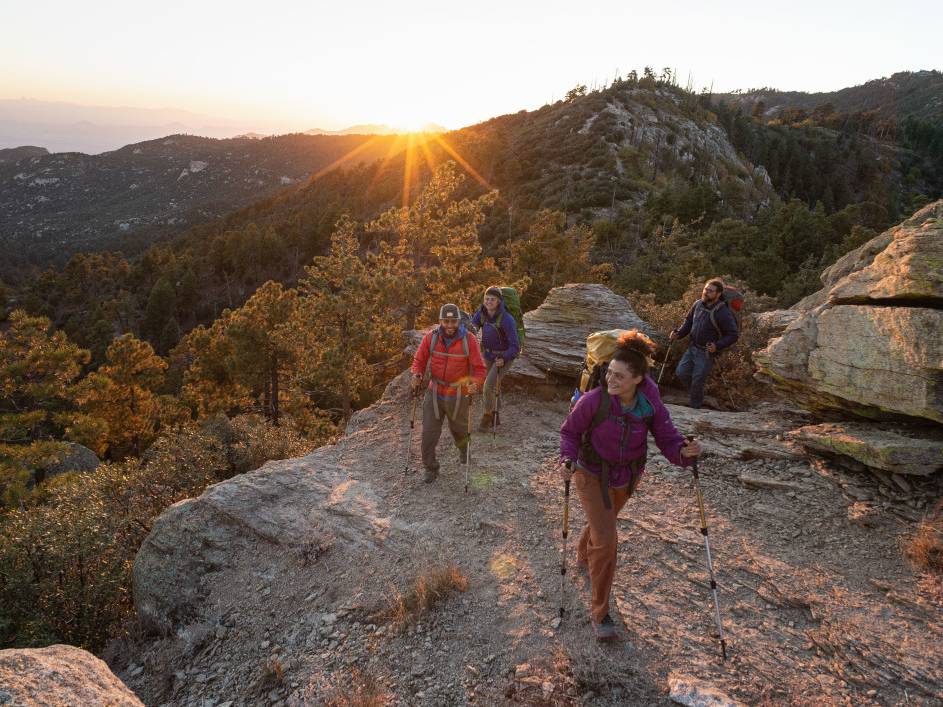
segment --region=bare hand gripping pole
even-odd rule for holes
[[[707,525],[702,492],[699,483],[698,459],[696,456],[693,461],[692,470],[697,501],[699,509],[701,532],[704,538],[708,570],[714,605],[715,620],[719,636],[723,660],[726,661],[726,645],[720,613],[717,586],[714,575]],[[694,437],[688,437],[689,442]]]

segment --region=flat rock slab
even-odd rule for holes
[[[712,686],[687,675],[675,672],[671,672],[668,677],[669,697],[673,702],[690,707],[745,707],[743,704],[729,697]]]
[[[849,457],[870,468],[897,474],[927,476],[943,469],[943,430],[936,428],[928,428],[909,430],[891,429],[884,425],[862,423],[842,422],[805,426],[789,433],[789,437],[811,450]],[[902,480],[894,482],[906,491]]]
[[[113,674],[104,661],[77,647],[59,644],[39,649],[13,649],[0,651],[0,704],[21,707],[74,707],[78,705],[108,705],[114,707],[143,707],[143,703]]]
[[[700,441],[706,454],[729,459],[802,459],[805,453],[799,446],[784,438],[785,433],[793,428],[788,419],[774,412],[731,412],[690,408],[685,406],[666,404],[674,425],[683,435],[695,435]],[[650,444],[654,449],[654,442],[650,440]]]
[[[603,285],[578,283],[552,289],[541,306],[523,315],[526,332],[525,352],[528,358],[538,369],[562,376],[576,377],[580,372],[586,351],[586,337],[593,332],[617,329],[636,329],[655,339],[658,334],[635,313],[628,301]]]

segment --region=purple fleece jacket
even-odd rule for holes
[[[631,466],[627,463],[643,455],[646,449],[649,421],[656,444],[664,455],[671,463],[685,467],[692,463],[691,459],[681,457],[680,451],[685,440],[674,426],[653,380],[647,374],[638,388],[654,408],[653,418],[647,421],[629,413],[623,413],[617,396],[612,396],[609,417],[592,432],[592,442],[598,453],[610,461],[609,483],[612,488],[624,486],[632,480]],[[578,460],[582,434],[589,428],[605,389],[604,385],[587,392],[580,398],[562,425],[560,441],[561,459]],[[601,473],[601,466],[580,460],[580,465],[597,476]],[[623,464],[611,463],[619,459],[624,460]]]

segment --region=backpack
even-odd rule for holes
[[[604,381],[608,363],[616,352],[619,337],[623,334],[625,330],[615,329],[591,333],[587,338],[586,353],[582,370],[578,381],[577,394],[573,402],[586,392],[598,386]]]
[[[509,287],[501,287],[502,297],[505,309],[514,319],[516,326],[519,340],[520,350],[523,351],[525,338],[525,331],[520,302],[520,297],[518,292],[515,288]]]
[[[727,305],[733,315],[738,331],[742,331],[742,312],[745,301],[743,293],[736,288],[730,285],[725,285],[724,290],[721,296],[721,301]],[[712,324],[717,331],[719,335],[723,335],[717,323],[715,317],[716,308],[710,311],[710,319]]]

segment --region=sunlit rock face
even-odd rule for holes
[[[526,332],[526,356],[538,369],[563,376],[575,376],[579,374],[586,352],[586,337],[593,332],[617,329],[637,329],[654,339],[658,334],[635,313],[628,301],[603,285],[578,283],[552,289],[541,306],[523,315]]]
[[[842,413],[870,419],[905,419],[943,423],[943,227],[943,201],[936,202],[847,255],[822,274],[825,287],[796,306],[803,314],[756,356],[760,376],[795,401],[813,411]]]

